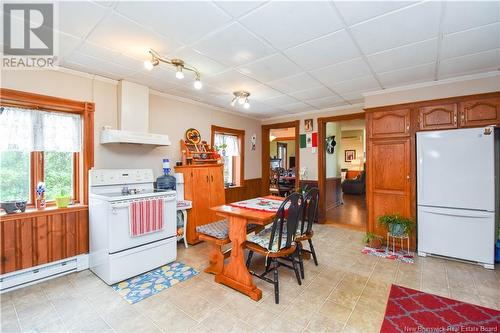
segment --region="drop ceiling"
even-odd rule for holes
[[[59,2],[60,55],[62,66],[115,79],[126,79],[166,93],[229,109],[233,90],[250,91],[251,109],[238,108],[233,110],[256,117],[264,118],[360,103],[364,92],[500,69],[500,1],[479,2],[414,2],[388,1],[384,2],[310,1],[299,2],[221,1],[186,2],[125,1],[121,2]],[[173,69],[163,65],[148,73],[143,66],[149,47],[168,57],[180,58],[200,69],[204,88],[200,91],[194,90],[190,76],[181,81],[175,78]]]

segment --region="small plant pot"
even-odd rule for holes
[[[68,196],[60,196],[55,198],[56,206],[59,208],[64,208],[68,207],[68,206],[70,202],[70,197]]]
[[[404,226],[400,224],[394,223],[390,224],[389,223],[388,230],[389,228],[389,233],[393,236],[402,236],[406,234],[406,231]]]
[[[367,243],[367,246],[372,247],[370,248],[378,249],[382,247],[382,242],[380,238],[375,238],[371,240]]]
[[[36,203],[35,203],[37,211],[38,210],[44,210],[46,206],[46,202],[44,197],[40,197],[36,199]]]

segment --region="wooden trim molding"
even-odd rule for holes
[[[75,184],[82,187],[83,199],[82,204],[88,204],[88,171],[94,166],[94,115],[95,107],[94,103],[77,101],[32,93],[3,88],[0,88],[0,105],[25,108],[57,112],[81,114],[83,122],[83,159],[82,163],[83,169],[82,181],[78,180]],[[36,154],[31,154],[32,160]],[[41,175],[35,175],[36,178]]]
[[[296,177],[296,182],[295,184],[296,188],[300,188],[300,177],[298,173],[300,169],[300,120],[278,123],[262,125],[262,153],[261,157],[262,169],[262,180],[261,184],[262,188],[262,195],[269,195],[269,180],[270,174],[269,170],[270,160],[270,142],[269,137],[271,129],[295,128],[295,155]]]
[[[318,208],[319,222],[324,222],[326,217],[326,202],[325,198],[326,190],[326,146],[325,144],[326,140],[326,123],[331,122],[350,120],[359,119],[365,119],[365,113],[363,112],[358,113],[336,116],[325,117],[321,117],[317,119],[318,125],[318,179],[319,197]]]
[[[236,179],[237,177],[237,185],[244,186],[245,184],[244,168],[245,162],[245,130],[241,130],[213,125],[211,127],[211,145],[214,146],[214,137],[216,133],[220,133],[224,134],[233,135],[238,137],[240,153],[240,158],[233,159],[233,165],[235,166],[234,170],[237,172]]]

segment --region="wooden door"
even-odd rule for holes
[[[481,99],[468,101],[460,103],[460,127],[478,127],[482,126],[500,124],[500,98],[487,98]]]
[[[368,222],[369,230],[385,237],[387,231],[378,224],[377,219],[380,215],[397,213],[410,218],[412,214],[411,205],[411,179],[412,175],[411,164],[411,138],[403,138],[401,139],[379,140],[373,140],[369,142],[368,151],[368,168],[367,172],[368,182]]]
[[[378,138],[408,137],[410,134],[410,109],[397,109],[399,110],[394,110],[371,112],[367,114],[367,122],[370,123],[369,130],[369,137],[373,139]]]
[[[211,222],[211,210],[209,209],[210,205],[210,172],[209,168],[205,167],[197,167],[192,169],[193,177],[193,206],[195,217],[193,221],[194,223],[194,229],[198,226]],[[188,239],[189,242],[198,241],[198,235],[195,230],[195,239]],[[192,221],[188,221],[188,225],[189,223]]]
[[[450,129],[457,128],[457,124],[458,110],[456,103],[448,104],[423,107],[419,108],[418,120],[419,126],[419,130],[429,130]]]

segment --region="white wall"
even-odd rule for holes
[[[341,129],[341,151],[339,151],[341,158],[339,158],[339,169],[360,170],[362,167],[362,165],[353,165],[349,162],[345,162],[345,150],[356,150],[356,159],[361,159],[361,161],[364,161],[364,133],[362,129],[356,130],[345,130]],[[346,138],[349,137],[353,137],[354,135],[357,139]]]
[[[180,160],[179,140],[184,137],[184,133],[187,128],[193,127],[199,130],[203,139],[210,141],[210,135],[211,125],[215,125],[245,130],[245,179],[261,178],[261,123],[257,120],[220,111],[203,105],[181,101],[155,93],[150,93],[150,131],[154,133],[168,134],[173,144],[168,147],[155,147],[125,144],[101,145],[99,141],[100,129],[105,125],[109,125],[116,129],[118,116],[117,105],[117,82],[111,80],[93,79],[93,76],[59,71],[2,71],[1,87],[82,101],[95,102],[95,131],[94,135],[95,143],[94,151],[96,168],[153,168],[156,176],[161,174],[161,158],[169,158],[173,161]],[[251,151],[250,139],[253,134],[257,135],[256,151]]]

